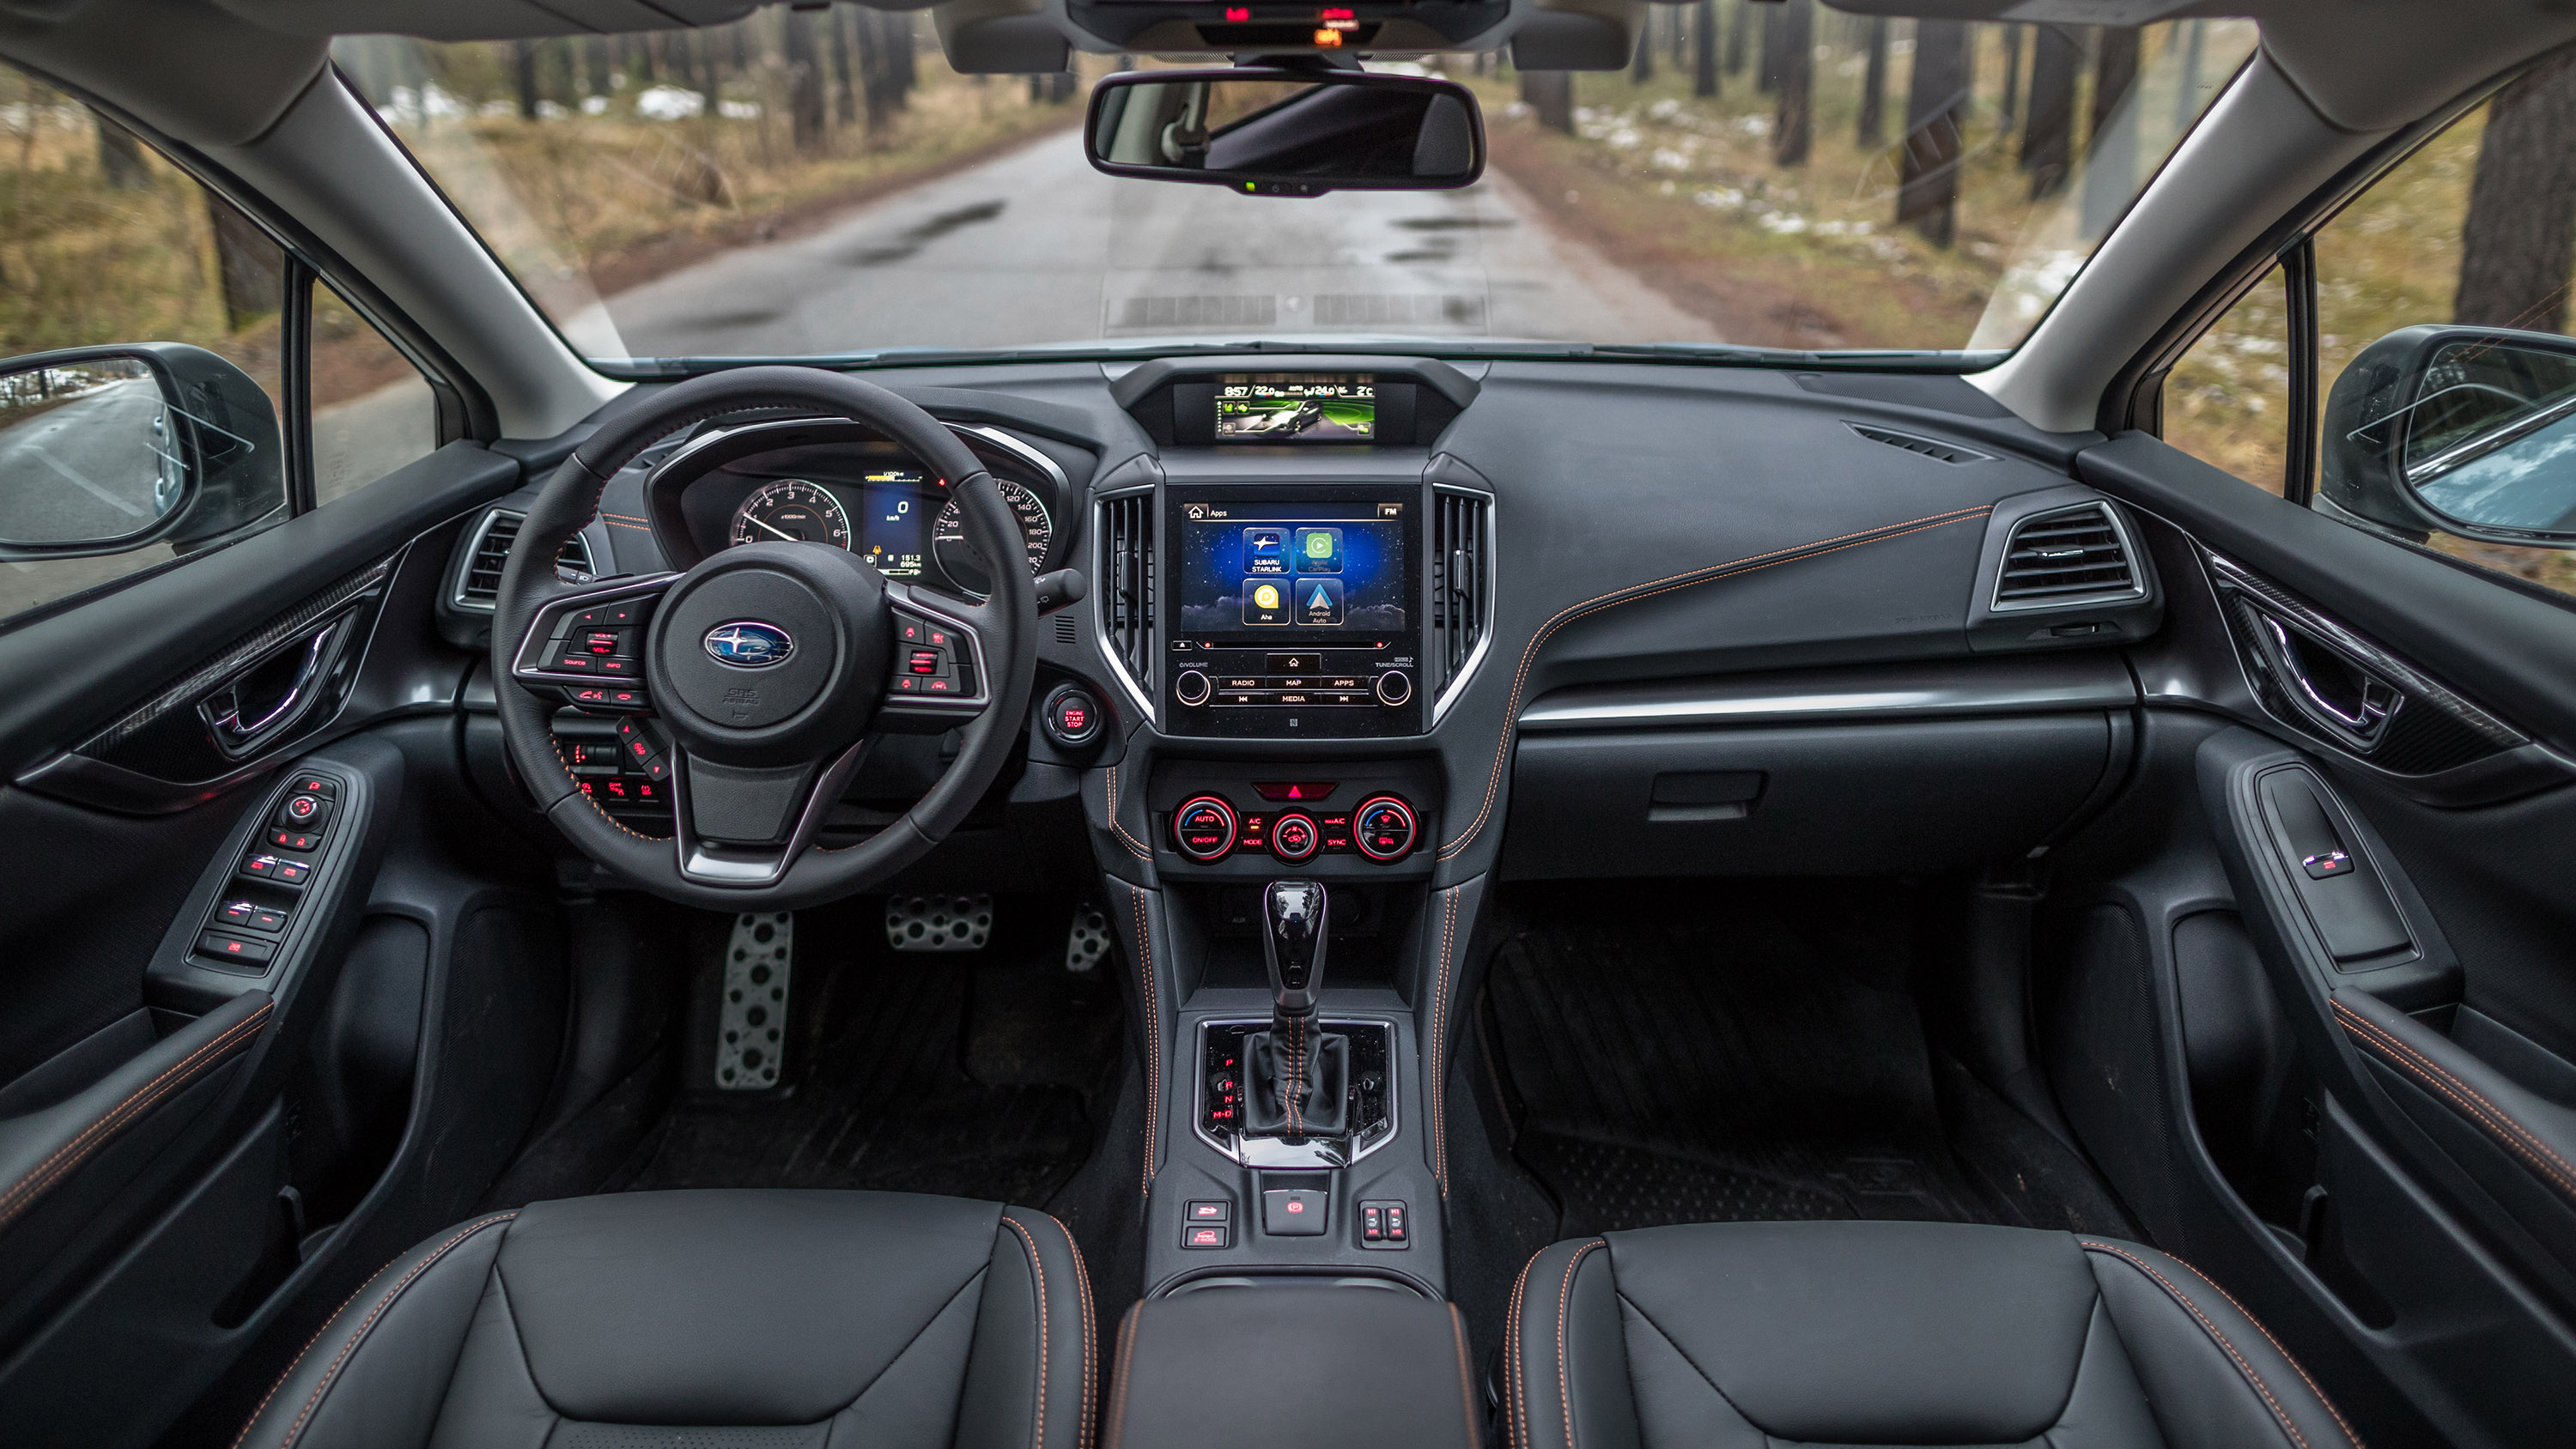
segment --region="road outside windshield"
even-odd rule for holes
[[[1622,72],[1515,72],[1501,56],[1449,55],[1381,67],[1442,74],[1474,88],[1485,107],[1492,160],[1484,180],[1462,191],[1253,198],[1215,187],[1111,179],[1089,169],[1078,136],[1091,81],[1140,57],[1078,57],[1076,72],[1032,77],[955,75],[916,14],[769,7],[725,28],[488,44],[345,37],[333,49],[342,69],[580,352],[600,361],[1259,338],[1730,344],[1821,350],[2001,350],[2017,346],[2244,59],[2257,38],[2250,22],[2192,20],[2130,28],[1865,19],[1813,3],[1652,5],[1632,65]]]

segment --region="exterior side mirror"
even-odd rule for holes
[[[0,361],[0,561],[116,554],[161,541],[184,553],[264,521],[287,505],[283,457],[275,410],[251,376],[211,351],[184,344],[153,342],[53,351]]]
[[[2398,330],[2364,348],[2336,381],[2323,412],[2322,497],[2336,509],[2419,542],[2434,530],[2482,541],[2530,547],[2576,548],[2576,338],[2495,328],[2426,325]]]
[[[1463,188],[1480,177],[1486,156],[1481,116],[1475,96],[1457,83],[1434,78],[1308,67],[1256,67],[1130,72],[1104,77],[1094,88],[1085,134],[1086,153],[1096,169],[1115,176],[1221,185],[1252,195],[1313,196],[1336,190],[1423,190]]]

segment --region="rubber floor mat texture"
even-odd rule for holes
[[[1487,986],[1488,1022],[1520,1110],[1514,1155],[1560,1202],[1562,1236],[1685,1222],[1855,1218],[1986,1221],[1991,1215],[1952,1157],[1938,1111],[1924,1038],[1907,984],[1908,920],[1903,888],[1889,883],[1697,881],[1642,888],[1522,888]]]

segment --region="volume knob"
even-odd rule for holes
[[[1205,704],[1212,695],[1212,686],[1209,679],[1202,671],[1195,669],[1185,669],[1176,676],[1173,687],[1175,697],[1181,704],[1194,708]]]
[[[1390,670],[1379,675],[1375,684],[1375,693],[1381,703],[1390,707],[1403,705],[1410,699],[1413,691],[1410,677],[1400,670]]]

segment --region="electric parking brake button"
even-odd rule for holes
[[[1263,1232],[1273,1236],[1321,1236],[1327,1231],[1327,1195],[1322,1191],[1303,1189],[1267,1189],[1262,1194]]]

